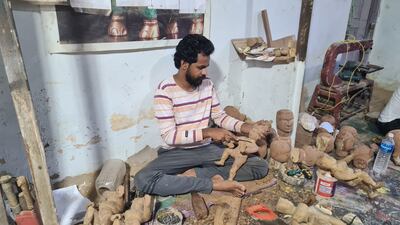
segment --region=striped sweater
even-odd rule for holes
[[[221,107],[213,84],[211,80],[207,78],[203,80],[202,84],[194,90],[190,92],[184,90],[177,85],[173,77],[172,77],[161,82],[156,90],[154,98],[154,106],[155,116],[159,123],[162,138],[164,142],[164,148],[170,149],[175,147],[186,148],[191,148],[209,144],[212,141],[208,138],[203,138],[202,129],[207,128],[211,119],[219,126],[228,130],[239,132],[243,122],[235,119],[227,115]]]

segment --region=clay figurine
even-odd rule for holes
[[[361,143],[356,146],[354,151],[352,154],[353,160],[352,160],[354,167],[358,168],[359,169],[364,169],[368,167],[368,163],[373,160],[374,155],[374,151],[375,153],[378,149],[378,145],[374,144],[370,147],[369,147],[366,145]]]
[[[291,160],[296,163],[300,162],[306,164],[310,166],[316,165],[319,168],[325,170],[330,171],[333,177],[334,177],[340,181],[344,182],[351,186],[362,189],[362,190],[366,191],[369,197],[372,198],[377,196],[376,189],[382,187],[382,184],[374,181],[366,172],[359,169],[353,169],[348,166],[348,163],[353,159],[353,155],[349,155],[349,156],[341,160],[337,160],[331,156],[325,153],[317,151],[320,154],[316,156],[315,165],[314,160],[309,160],[311,156],[315,157],[315,153],[311,149],[305,150],[298,149],[294,149],[291,154]]]
[[[317,161],[318,160],[325,154],[313,146],[307,145],[305,145],[307,146],[303,146],[303,148],[294,148],[291,152],[290,157],[292,162],[298,163],[299,162],[304,164],[310,167],[315,165]]]
[[[358,142],[358,134],[356,129],[350,126],[343,126],[336,137],[335,144],[336,155],[340,158],[343,158],[350,154],[353,149]]]
[[[145,195],[144,197],[139,198],[135,198],[132,202],[131,208],[124,213],[124,217],[125,219],[124,221],[125,225],[139,225],[148,221],[151,219],[154,200],[154,197],[149,195]]]
[[[260,158],[265,158],[267,154],[267,149],[271,142],[272,142],[272,138],[275,136],[275,132],[272,128],[272,121],[263,120],[257,121],[259,122],[254,122],[246,115],[240,112],[236,107],[232,106],[227,106],[223,109],[226,113],[226,114],[234,118],[247,123],[253,124],[253,128],[250,131],[248,137],[256,141],[256,143],[259,147],[258,154]],[[264,140],[264,138],[265,137],[260,134],[267,134],[267,136]]]
[[[121,213],[124,207],[124,186],[121,185],[117,187],[116,191],[105,191],[103,194],[104,199],[101,200],[99,204],[99,219],[100,225],[111,225],[112,221],[111,222],[111,217],[112,215]]]
[[[308,207],[305,203],[300,203],[296,206],[290,201],[284,198],[279,198],[278,203],[277,201],[276,209],[278,212],[292,216],[291,224],[294,225],[347,225],[342,221],[332,216],[330,216],[321,212],[317,209],[313,207]]]
[[[277,112],[276,117],[277,128],[278,136],[281,137],[290,137],[291,134],[293,129],[293,121],[294,117],[293,116],[293,112],[287,109],[282,109]]]
[[[288,140],[278,138],[273,141],[272,142],[270,148],[270,157],[276,161],[283,163],[288,162],[290,155],[291,149],[290,142],[288,142]]]
[[[394,134],[394,136],[395,148],[392,157],[393,155],[393,160],[395,165],[400,166],[400,129],[396,130],[389,131]]]
[[[237,197],[225,195],[220,195],[218,196],[213,197],[213,201],[217,207],[214,218],[214,225],[236,225],[239,217],[242,199]]]
[[[225,162],[228,158],[230,156],[234,158],[234,161],[230,170],[230,174],[228,180],[233,180],[236,175],[237,172],[240,168],[246,161],[248,157],[248,154],[250,154],[254,153],[258,151],[258,147],[254,140],[251,139],[246,137],[238,137],[238,141],[237,144],[232,143],[225,143],[228,147],[224,149],[223,155],[222,155],[220,160],[215,162],[216,166],[217,165],[223,166]]]
[[[332,151],[334,148],[334,146],[335,140],[333,136],[327,132],[321,132],[317,134],[316,141],[316,145],[318,150],[324,152],[328,153]]]

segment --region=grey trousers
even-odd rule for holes
[[[229,176],[229,171],[233,162],[231,157],[225,162],[225,166],[216,166],[214,162],[221,158],[224,148],[222,145],[211,144],[209,145],[191,149],[182,149],[178,148],[172,149],[166,149],[160,148],[158,152],[158,157],[137,173],[134,178],[135,185],[137,190],[143,193],[164,196],[194,192],[211,193],[213,185],[211,179],[214,175],[220,174],[226,180]],[[266,161],[256,156],[249,156],[247,161],[238,171],[235,180],[242,181],[260,179],[266,176],[268,171],[268,166]],[[194,167],[196,173],[196,177],[178,176],[180,174]]]

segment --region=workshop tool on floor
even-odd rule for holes
[[[19,204],[16,196],[12,189],[12,177],[9,175],[5,175],[0,177],[0,183],[3,190],[5,194],[11,209],[14,214],[17,215],[21,212],[21,208]]]
[[[261,193],[263,190],[271,187],[277,184],[277,180],[276,178],[272,178],[269,182],[259,187],[255,190],[250,192],[246,192],[242,197],[242,198],[246,198],[251,196],[257,194]]]
[[[341,121],[350,117],[359,112],[368,113],[374,84],[373,80],[366,78],[366,75],[383,69],[383,67],[370,64],[362,64],[367,50],[371,49],[373,44],[373,40],[359,40],[332,43],[326,52],[323,66],[321,73],[320,84],[316,85],[313,95],[308,107],[308,112],[319,118],[323,115],[330,114],[334,116],[337,121]],[[337,66],[336,61],[339,54],[346,54],[346,60],[348,52],[359,51],[362,57],[359,62],[352,62],[346,61],[345,65],[339,66],[339,70],[335,72]]]
[[[247,213],[253,218],[257,220],[268,221],[275,221],[278,217],[271,209],[266,206],[261,204],[256,204],[258,205],[249,206],[251,207],[246,208]]]

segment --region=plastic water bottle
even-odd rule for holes
[[[379,177],[379,176],[385,173],[389,163],[391,156],[392,153],[394,149],[394,141],[393,137],[394,137],[393,133],[388,133],[387,137],[384,139],[382,141],[379,148],[378,153],[374,162],[373,169],[374,176],[375,175]]]

